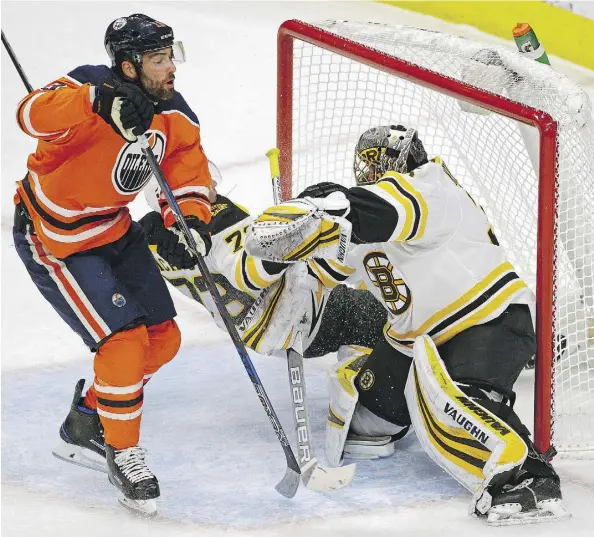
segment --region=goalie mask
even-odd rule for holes
[[[392,125],[371,128],[362,134],[355,148],[354,169],[355,179],[358,186],[374,184],[388,171],[395,171],[399,173],[408,173],[428,162],[426,152],[416,130],[412,128],[408,129],[401,125]]]

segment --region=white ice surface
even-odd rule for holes
[[[175,293],[184,344],[176,360],[157,374],[146,390],[142,441],[149,450],[149,462],[160,479],[163,494],[158,519],[147,521],[135,518],[120,508],[104,475],[62,463],[50,454],[77,378],[92,378],[92,356],[40,297],[17,258],[10,233],[13,182],[24,174],[25,159],[35,144],[18,130],[13,119],[15,105],[25,92],[4,50],[2,54],[2,505],[2,534],[7,536],[132,535],[154,536],[217,535],[313,536],[472,535],[590,535],[594,500],[594,462],[557,461],[567,505],[575,517],[559,524],[493,530],[466,515],[467,493],[423,454],[414,436],[407,438],[395,458],[360,464],[352,487],[330,494],[317,494],[301,488],[294,500],[283,499],[272,488],[283,475],[284,457],[240,361],[226,335],[215,328],[208,315]],[[266,150],[275,144],[276,32],[280,22],[294,17],[312,21],[331,18],[411,24],[500,43],[470,27],[453,26],[432,18],[373,3],[251,3],[116,3],[2,2],[2,27],[34,86],[40,86],[82,63],[106,63],[101,39],[108,22],[121,15],[142,11],[171,24],[186,46],[189,61],[178,69],[176,84],[200,118],[205,151],[220,166],[225,179],[222,190],[255,211],[271,202]],[[253,355],[254,362],[288,434],[293,437],[284,362]],[[324,361],[307,363],[313,425],[321,455],[327,398],[323,378]],[[593,73],[553,57],[554,66],[594,93]],[[521,414],[529,422],[532,378],[529,373],[519,380]],[[137,217],[147,209],[141,201],[132,208]]]

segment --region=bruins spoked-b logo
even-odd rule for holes
[[[375,383],[375,378],[374,374],[371,370],[366,369],[358,376],[358,380],[359,386],[361,390],[366,391],[372,388]]]
[[[363,262],[368,275],[373,285],[380,290],[382,297],[391,313],[395,315],[399,315],[405,312],[409,308],[412,298],[410,290],[403,280],[394,276],[394,270],[392,264],[383,252],[371,252],[365,257]]]
[[[125,144],[121,150],[117,158],[116,163],[112,171],[112,182],[115,188],[120,194],[129,195],[139,192],[148,182],[152,174],[149,164],[145,156],[143,155],[139,144],[135,142]],[[158,131],[148,131],[147,135],[150,146],[158,162],[161,163],[165,150],[165,138],[164,134]]]

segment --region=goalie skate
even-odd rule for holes
[[[487,515],[487,523],[493,526],[516,525],[547,522],[569,518],[570,514],[563,505],[558,477],[530,477],[526,476],[515,486],[506,485],[500,493],[494,495],[491,501],[491,506]]]
[[[374,437],[357,435],[349,431],[345,444],[344,451],[345,458],[368,459],[377,459],[392,456],[395,451],[395,443],[407,434],[409,427],[405,427],[402,431],[394,435],[378,436]]]
[[[160,495],[158,480],[145,463],[146,450],[138,446],[120,450],[116,450],[112,446],[106,445],[106,456],[109,480],[118,490],[118,499],[125,507],[143,515],[152,516],[156,514],[157,508],[156,500]]]
[[[98,471],[107,473],[107,466],[105,460],[105,452],[103,432],[99,418],[96,412],[84,406],[81,395],[85,380],[81,378],[76,385],[70,411],[60,428],[59,432],[60,440],[57,446],[52,450],[52,454],[63,461]]]

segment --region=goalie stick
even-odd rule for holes
[[[138,142],[160,187],[177,223],[181,230],[197,261],[197,264],[232,340],[264,409],[282,446],[286,458],[287,466],[285,474],[281,481],[275,487],[278,492],[288,498],[293,497],[298,489],[300,478],[300,469],[289,442],[253,364],[247,352],[245,345],[239,336],[235,327],[223,303],[215,282],[203,258],[198,252],[196,243],[187,225],[177,202],[157,161],[145,135],[138,136]],[[2,41],[17,71],[29,93],[34,91],[2,30]]]
[[[356,464],[329,468],[319,465],[315,456],[315,451],[307,407],[307,398],[302,354],[291,348],[287,352],[287,359],[290,389],[297,440],[299,461],[302,482],[308,489],[321,492],[341,489],[350,484],[355,474]],[[272,148],[265,154],[269,159],[273,192],[274,203],[278,204],[281,200],[281,192],[279,162],[279,148]]]
[[[350,484],[355,474],[356,464],[337,467],[323,467],[317,462],[307,407],[307,397],[305,383],[305,377],[303,369],[303,356],[292,348],[287,351],[289,379],[297,439],[299,461],[302,481],[308,489],[321,492],[341,489]]]

